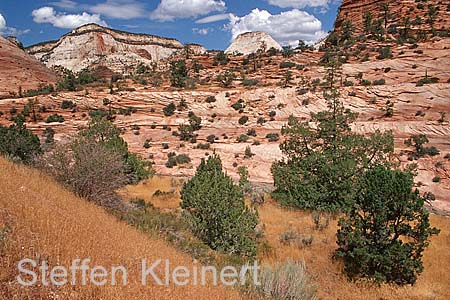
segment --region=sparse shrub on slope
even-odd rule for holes
[[[287,299],[292,300],[296,299],[307,300],[312,300],[317,299],[316,294],[316,289],[310,277],[307,273],[305,263],[303,262],[296,262],[289,260],[284,263],[280,263],[273,267],[267,266],[263,267],[259,277],[261,285],[252,287],[256,292],[272,299]]]
[[[419,194],[418,190],[413,191],[414,181],[410,171],[394,171],[380,166],[367,172],[360,181],[354,207],[347,216],[339,221],[340,228],[337,234],[339,248],[336,252],[336,256],[343,259],[346,272],[351,279],[368,278],[380,282],[386,282],[402,285],[415,283],[418,275],[423,271],[422,254],[428,244],[430,236],[439,233],[438,229],[430,227],[429,215],[424,206],[424,200]]]
[[[246,206],[241,188],[233,183],[232,179],[223,172],[221,160],[218,155],[212,155],[207,160],[203,159],[197,170],[196,174],[191,180],[184,184],[181,194],[182,201],[181,206],[184,210],[185,214],[192,226],[192,230],[196,235],[213,249],[227,253],[249,257],[254,257],[256,253],[255,230],[258,220],[256,213],[252,211]]]

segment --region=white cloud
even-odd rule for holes
[[[210,28],[193,28],[192,30],[194,34],[203,35],[207,35],[213,30]]]
[[[95,5],[89,7],[89,12],[100,14],[111,18],[120,19],[132,19],[141,17],[145,15],[146,11],[142,4],[133,0],[107,0],[106,2]]]
[[[260,10],[256,8],[247,15],[240,17],[232,15],[228,28],[232,33],[233,39],[242,33],[256,31],[262,31],[269,34],[278,42],[282,45],[297,45],[299,40],[303,40],[310,43],[314,42],[326,36],[326,34],[322,29],[322,22],[314,16],[306,12],[295,9],[274,15],[265,10]]]
[[[30,30],[28,29],[24,30],[20,30],[16,28],[7,26],[6,20],[2,14],[0,14],[0,35],[8,35],[17,36],[25,34],[30,32]]]
[[[69,0],[62,0],[60,1],[54,2],[50,2],[51,5],[61,8],[71,10],[75,10],[81,6],[77,3],[73,1]]]
[[[268,0],[268,3],[272,5],[284,8],[296,8],[315,7],[327,7],[329,3],[333,1],[334,0]]]
[[[91,23],[95,23],[100,25],[107,26],[107,24],[101,19],[99,14],[91,14],[84,12],[80,14],[74,14],[56,13],[53,7],[42,7],[32,11],[33,20],[37,23],[49,23],[56,27],[61,28],[70,29],[78,27],[87,24]]]
[[[209,13],[217,11],[224,11],[226,8],[225,2],[221,0],[161,0],[161,1],[157,8],[150,14],[150,18],[155,20],[164,21],[171,21],[178,18],[187,18],[196,17],[209,14]]]
[[[195,23],[200,24],[202,24],[214,22],[225,20],[229,20],[232,15],[233,14],[216,14],[218,15],[214,15],[206,17],[203,18],[195,21]]]
[[[6,21],[2,14],[0,14],[0,32],[4,32],[3,31],[6,27]]]

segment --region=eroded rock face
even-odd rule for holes
[[[19,87],[24,92],[29,89],[36,89],[41,85],[54,84],[56,81],[56,76],[41,63],[21,49],[20,49],[18,45],[0,36],[0,96],[7,95],[14,93],[19,93]]]
[[[178,40],[143,34],[134,34],[110,29],[94,24],[89,24],[78,28],[67,34],[56,41],[52,41],[31,46],[26,49],[28,53],[34,56],[49,67],[60,66],[76,72],[78,72],[93,65],[106,67],[115,72],[122,73],[128,73],[141,63],[148,64],[170,57],[173,53],[183,48],[183,46]]]
[[[265,50],[269,50],[270,48],[274,48],[278,50],[282,50],[282,47],[268,34],[264,32],[247,32],[247,33],[240,34],[224,52],[229,54],[236,53],[241,53],[245,55],[257,52],[260,49],[264,48]]]
[[[335,29],[340,32],[343,22],[347,20],[351,22],[356,32],[360,34],[364,32],[364,17],[366,13],[371,13],[373,21],[382,20],[382,25],[388,32],[390,27],[404,28],[405,20],[409,20],[411,31],[416,32],[419,30],[430,30],[430,25],[428,21],[429,17],[430,5],[434,6],[437,10],[438,14],[433,24],[434,29],[438,32],[450,29],[450,12],[447,7],[449,1],[425,1],[421,2],[408,0],[343,0],[335,24]]]

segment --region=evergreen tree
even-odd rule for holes
[[[245,203],[242,191],[239,187],[233,183],[232,179],[223,172],[221,160],[217,155],[213,155],[206,160],[203,159],[197,170],[196,175],[184,185],[181,194],[182,201],[181,206],[184,210],[185,214],[192,226],[193,231],[196,235],[213,249],[224,252],[253,258],[256,254],[255,229],[258,222],[257,214],[249,209]]]
[[[366,173],[360,181],[357,188],[358,192],[353,208],[347,216],[339,221],[340,228],[337,234],[339,248],[336,252],[336,256],[343,259],[346,272],[350,278],[355,279],[363,277],[373,279],[378,282],[386,282],[400,284],[414,284],[419,273],[423,272],[422,253],[428,245],[429,237],[440,232],[435,228],[430,228],[428,213],[424,207],[424,200],[419,194],[418,190],[412,191],[414,183],[412,173],[408,171],[393,171],[379,165]]]
[[[174,87],[182,88],[186,86],[186,80],[188,77],[188,70],[186,66],[186,64],[184,60],[181,60],[177,61],[171,62],[171,85]]]
[[[393,137],[391,132],[384,133],[376,132],[368,137],[351,132],[350,123],[356,119],[356,115],[345,108],[339,98],[339,93],[334,85],[340,74],[339,64],[335,63],[329,65],[327,80],[327,87],[324,92],[324,96],[328,103],[328,109],[311,115],[313,126],[308,122],[300,122],[291,115],[287,125],[283,127],[282,134],[288,138],[279,146],[286,158],[274,163],[272,167],[275,189],[273,196],[283,204],[306,209],[329,210],[334,211],[351,207],[354,196],[355,184],[362,172],[378,164],[388,164],[389,155],[393,152]]]

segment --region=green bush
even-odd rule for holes
[[[288,61],[284,61],[280,63],[280,68],[292,68],[296,66],[296,63]]]
[[[171,62],[171,74],[170,79],[172,87],[176,87],[181,88],[186,87],[186,82],[188,78],[188,71],[185,60],[178,60],[180,61],[175,61]]]
[[[168,104],[163,108],[163,112],[165,116],[172,116],[174,113],[176,109],[176,107],[174,103],[172,102]]]
[[[380,85],[385,85],[386,83],[385,79],[381,79],[373,81],[373,85],[377,86]]]
[[[240,99],[238,101],[231,106],[234,110],[238,111],[246,107],[245,106],[244,100]]]
[[[63,100],[61,104],[61,109],[74,109],[72,108],[76,107],[76,105],[73,101],[69,100]]]
[[[242,142],[247,142],[249,138],[246,134],[242,134],[237,138],[237,142],[241,143]]]
[[[203,159],[197,170],[195,175],[192,179],[185,183],[181,192],[181,204],[184,214],[191,224],[194,234],[213,249],[223,252],[248,257],[256,257],[255,228],[258,222],[257,215],[246,206],[241,189],[233,183],[232,179],[223,172],[221,160],[217,155],[212,155],[207,160]]]
[[[379,54],[376,58],[380,60],[385,59],[389,59],[393,57],[391,47],[389,46],[385,46],[387,47],[382,47],[378,49]]]
[[[243,116],[239,118],[238,123],[241,125],[243,125],[247,123],[249,118],[247,116]]]
[[[266,135],[266,139],[267,138],[269,142],[277,142],[279,139],[280,138],[278,133],[269,133]]]
[[[339,247],[335,254],[343,259],[345,272],[351,279],[368,278],[380,282],[394,283],[399,285],[414,284],[418,276],[423,270],[423,265],[421,259],[423,252],[428,245],[430,236],[440,232],[435,228],[430,228],[429,215],[424,205],[424,199],[420,196],[418,191],[413,191],[414,183],[412,174],[408,171],[394,171],[383,167],[379,166],[367,172],[361,179],[358,185],[358,191],[353,208],[347,216],[339,221],[340,228],[337,233],[337,243]]]
[[[46,123],[52,123],[54,122],[63,123],[65,120],[63,116],[58,114],[53,114],[49,116],[48,116],[46,120]]]
[[[242,82],[243,85],[247,87],[249,87],[256,86],[259,82],[258,80],[254,79],[244,79]]]
[[[4,127],[0,124],[0,154],[8,156],[14,159],[18,159],[24,162],[30,162],[34,157],[42,152],[40,143],[39,138],[30,131],[26,127],[22,122],[18,124],[13,124],[8,127]]]

